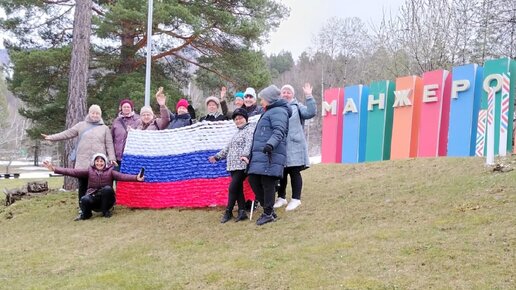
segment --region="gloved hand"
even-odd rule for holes
[[[196,112],[194,107],[190,104],[189,104],[187,108],[188,113],[189,113],[192,120],[196,119]]]
[[[273,146],[269,144],[266,144],[263,149],[262,152],[266,154],[271,154],[273,150]]]

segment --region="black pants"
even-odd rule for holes
[[[119,172],[121,171],[122,162],[121,160],[117,160],[118,167],[117,165],[115,168],[115,170]]]
[[[262,175],[251,174],[249,177],[249,182],[253,191],[254,191],[256,198],[264,208],[264,213],[268,215],[272,214],[273,210],[273,207],[275,199],[275,193],[276,185],[279,179],[278,177]]]
[[[88,188],[88,178],[78,178],[78,194],[79,204],[81,199],[86,193]]]
[[[302,183],[303,183],[301,174],[301,170],[304,169],[304,166],[295,166],[293,167],[286,167],[284,170],[283,177],[280,181],[280,185],[278,189],[278,197],[285,199],[286,195],[286,189],[288,182],[288,175],[290,175],[291,184],[292,192],[292,199],[301,199]]]
[[[115,203],[115,193],[112,187],[106,186],[96,192],[91,194],[85,195],[80,199],[80,205],[82,212],[83,217],[88,218],[92,216],[92,211],[100,211],[104,213],[108,212],[112,208]]]
[[[230,171],[230,173],[232,178],[229,186],[228,193],[228,199],[227,210],[232,211],[234,207],[235,203],[238,203],[238,210],[245,210],[245,201],[243,189],[243,183],[246,177],[245,171],[243,170]]]

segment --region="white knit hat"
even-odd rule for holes
[[[244,95],[244,97],[248,95],[254,96],[252,97],[256,99],[256,92],[254,88],[250,87],[249,87],[245,90]]]
[[[107,167],[108,159],[105,154],[101,153],[95,153],[92,158],[91,162],[91,166],[94,166],[95,164],[95,159],[98,159],[96,158],[101,157],[105,162]]]
[[[295,95],[295,91],[293,87],[291,85],[288,84],[284,85],[281,89],[281,91],[285,90],[289,90],[293,95]]]
[[[207,107],[208,103],[212,101],[216,103],[218,108],[220,105],[220,101],[217,97],[213,96],[209,96],[211,97],[206,98],[205,103]]]
[[[89,113],[93,112],[97,112],[101,115],[102,115],[102,111],[99,105],[94,104],[89,107],[89,111],[88,111]]]
[[[154,116],[154,114],[152,108],[149,106],[143,106],[140,111],[140,115],[142,115],[144,113],[149,113]]]

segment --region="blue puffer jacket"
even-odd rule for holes
[[[251,158],[248,170],[248,174],[254,174],[278,177],[282,177],[284,168],[286,164],[286,137],[288,133],[288,122],[292,112],[288,104],[285,100],[281,99],[270,104],[262,115],[257,123],[253,138],[253,143],[251,151]],[[266,144],[272,145],[273,150],[271,155],[266,154],[262,151]]]
[[[192,122],[190,114],[183,114],[181,115],[173,113],[170,112],[170,117],[171,121],[167,129],[174,129],[183,127],[188,126],[192,124]]]

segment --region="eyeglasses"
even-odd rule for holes
[[[250,95],[246,95],[245,98],[254,98],[254,96]]]

